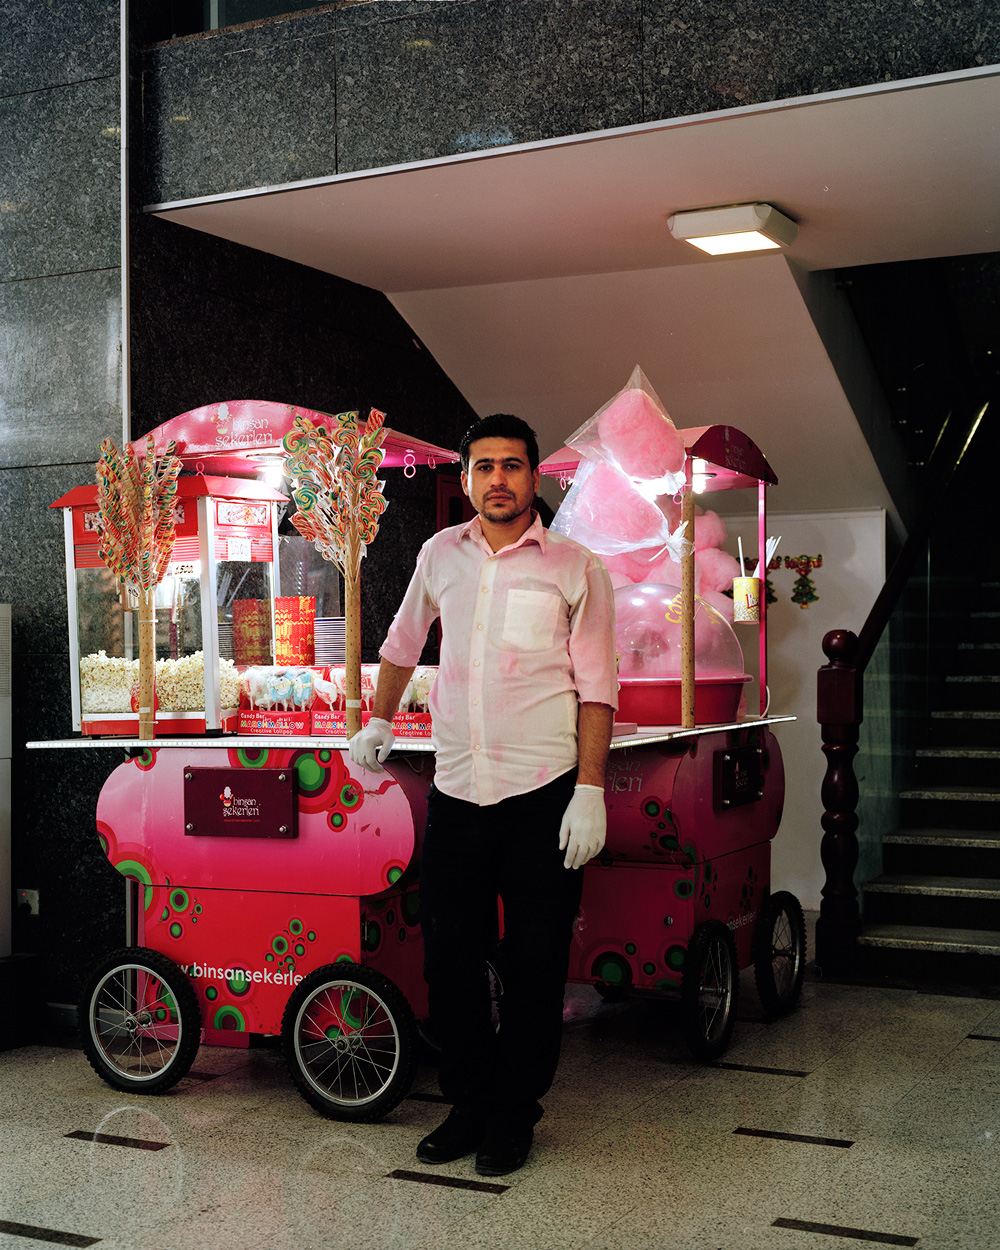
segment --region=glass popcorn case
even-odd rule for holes
[[[258,481],[196,474],[178,478],[175,508],[175,543],[167,573],[155,590],[156,724],[160,734],[193,734],[236,729],[240,668],[275,662],[275,599],[280,595],[277,526],[285,495]],[[134,735],[138,726],[138,605],[121,602],[118,583],[98,554],[99,522],[96,486],[80,486],[51,505],[64,511],[73,727],[84,735]]]
[[[241,678],[250,670],[317,664],[317,676],[331,663],[343,663],[344,618],[335,615],[342,582],[334,564],[313,550],[313,542],[299,535],[279,537],[278,528],[291,502],[281,490],[286,471],[285,441],[301,417],[332,428],[340,418],[270,401],[241,400],[206,405],[169,420],[131,446],[138,458],[172,456],[179,460],[167,570],[152,592],[155,621],[155,731],[157,736],[240,733]],[[100,554],[102,522],[97,484],[77,487],[50,505],[64,512],[73,728],[85,736],[135,736],[139,726],[140,609],[136,601],[123,603],[121,584]],[[382,465],[412,477],[419,466],[452,463],[459,457],[453,452],[394,430],[384,429]],[[287,597],[282,597],[279,543],[291,557],[286,564]],[[116,498],[128,495],[127,484],[117,481]]]

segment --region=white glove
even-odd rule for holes
[[[351,760],[365,770],[380,773],[384,771],[381,766],[391,751],[395,741],[390,722],[373,716],[364,727],[349,740],[348,749]]]
[[[566,868],[581,868],[604,848],[607,822],[603,787],[578,784],[562,819],[559,837],[559,849],[566,851],[564,864]]]

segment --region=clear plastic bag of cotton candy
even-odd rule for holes
[[[678,562],[689,547],[683,524],[673,527],[655,500],[671,500],[683,487],[686,454],[682,437],[637,365],[628,384],[567,439],[567,445],[580,454],[581,460],[571,488],[555,516],[551,529],[574,539],[599,555],[616,555],[642,548],[660,548]]]

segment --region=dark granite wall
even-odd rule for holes
[[[144,54],[146,162],[145,200],[154,203],[268,185],[971,67],[1000,61],[1000,11],[991,0],[809,0],[791,7],[776,0],[435,0],[431,3],[374,1],[325,8],[155,45]]]
[[[171,417],[202,404],[229,399],[256,398],[292,403],[328,413],[376,407],[385,412],[387,425],[447,448],[456,448],[463,431],[477,416],[382,293],[149,216],[138,215],[131,228],[133,433],[136,437]],[[410,480],[399,470],[385,470],[387,509],[364,565],[362,632],[365,662],[377,662],[377,650],[407,583],[420,544],[435,529],[436,491],[433,472],[423,468]]]
[[[14,950],[38,953],[38,978],[43,1001],[74,1003],[94,956],[122,944],[124,884],[101,853],[93,823],[100,784],[122,756],[116,749],[25,751],[24,741],[53,739],[71,734],[62,516],[46,506],[72,487],[91,480],[101,438],[121,439],[121,312],[118,219],[118,4],[76,5],[73,25],[59,24],[48,7],[25,3],[6,4],[0,51],[0,157],[4,189],[0,197],[0,601],[13,604],[14,693],[13,886],[40,889],[40,916],[15,919]],[[331,411],[379,406],[397,427],[451,447],[474,414],[382,294],[137,213],[130,224],[133,436],[189,408],[217,399],[259,397]],[[424,469],[411,481],[394,471],[387,479],[388,508],[365,571],[363,633],[371,660],[400,597],[420,540],[435,528],[435,476]],[[136,182],[143,178],[138,146],[132,156]]]
[[[24,741],[64,736],[71,730],[62,518],[46,505],[91,474],[96,446],[105,435],[121,439],[118,121],[118,0],[90,0],[66,9],[25,0],[5,0],[0,31],[0,558],[0,600],[12,604],[14,746],[12,796],[13,886],[40,890],[39,917],[15,921],[14,950],[43,952],[34,975],[42,1000],[63,1000],[75,990],[73,973],[89,952],[120,942],[122,882],[100,853],[93,824],[94,803],[104,774],[99,756],[85,752],[26,752]]]

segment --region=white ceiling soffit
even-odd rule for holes
[[[385,291],[477,411],[515,411],[536,425],[544,451],[553,450],[641,364],[679,426],[724,420],[745,429],[763,449],[781,479],[772,504],[785,511],[892,506],[784,257],[709,259],[670,236],[665,219],[674,211],[742,201],[768,201],[800,223],[789,260],[802,271],[1000,250],[1000,67],[897,83],[275,188],[149,207],[160,216]]]

